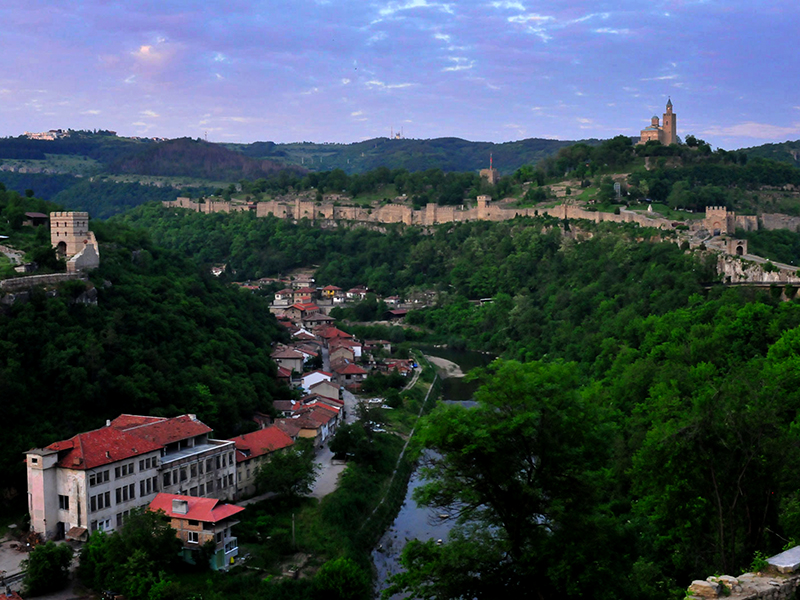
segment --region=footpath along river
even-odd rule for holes
[[[442,517],[437,511],[418,506],[412,497],[413,491],[423,483],[417,470],[411,476],[404,502],[393,524],[385,533],[372,553],[372,557],[377,573],[375,598],[380,598],[381,593],[387,586],[387,579],[401,570],[400,556],[405,545],[409,540],[416,539],[423,541],[431,539],[446,541],[449,532],[453,524],[451,519]],[[434,364],[443,380],[443,402],[459,402],[468,406],[473,404],[472,398],[477,384],[464,382],[463,378],[466,370],[489,363],[494,357],[474,352],[461,352],[435,348],[424,348],[427,358]],[[407,596],[401,595],[394,595],[391,600],[399,600]]]

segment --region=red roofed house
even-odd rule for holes
[[[293,303],[293,294],[294,294],[292,289],[287,288],[279,291],[275,293],[274,300],[274,304],[279,305],[287,305]]]
[[[225,570],[234,563],[238,553],[238,540],[232,534],[231,529],[237,522],[234,517],[245,509],[231,504],[221,503],[216,499],[195,497],[163,493],[159,493],[149,504],[149,509],[153,511],[163,511],[170,520],[170,524],[183,544],[183,559],[192,564],[196,564],[195,556],[207,542],[214,542],[215,552],[208,562],[212,570]]]
[[[211,429],[190,414],[172,418],[122,415],[103,427],[26,453],[29,510],[32,530],[49,538],[83,538],[87,532],[113,530],[121,526],[132,509],[147,506],[158,491],[223,498],[232,497],[235,491],[235,448],[233,442],[210,439]]]
[[[339,338],[343,338],[352,339],[354,336],[335,327],[329,327],[320,330],[318,334],[323,340],[326,347],[329,345],[332,340]]]
[[[360,384],[367,376],[367,371],[353,363],[345,363],[347,364],[342,364],[333,369],[336,381],[341,386],[346,387]]]
[[[235,443],[236,449],[237,471],[237,497],[254,494],[256,490],[255,479],[256,469],[264,462],[268,460],[271,453],[290,446],[294,443],[291,437],[278,427],[274,425],[230,439]]]
[[[306,287],[300,287],[302,288],[295,289],[293,293],[293,301],[295,304],[300,303],[311,303],[313,299],[316,294],[316,290],[314,288]]]
[[[338,400],[340,397],[341,391],[339,385],[329,380],[325,380],[312,384],[309,388],[309,392],[317,394],[321,396]]]
[[[337,292],[341,292],[343,290],[337,286],[329,285],[322,288],[322,297],[325,299],[333,299],[336,295]]]
[[[362,355],[362,349],[363,347],[361,343],[350,338],[338,337],[339,338],[334,338],[329,341],[329,348],[331,352],[339,348],[348,348],[352,351],[354,358],[360,358]]]
[[[305,392],[310,391],[311,386],[321,381],[330,381],[334,374],[321,370],[316,370],[309,373],[304,374],[302,378],[302,387]]]
[[[310,303],[302,303],[296,302],[283,311],[283,315],[289,318],[294,322],[301,321],[311,315],[317,313],[321,310],[316,304]]]

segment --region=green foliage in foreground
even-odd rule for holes
[[[25,576],[23,583],[25,596],[37,596],[61,590],[67,583],[69,579],[69,568],[73,554],[72,548],[65,544],[56,544],[49,540],[46,544],[38,546],[32,551],[28,559],[24,562]]]
[[[290,498],[308,495],[311,491],[319,469],[315,459],[315,450],[310,440],[299,440],[294,446],[271,455],[270,460],[259,467],[255,475],[255,482],[260,492],[272,492],[280,496]]]
[[[481,406],[473,410],[443,405],[429,417],[421,433],[424,446],[439,453],[424,469],[428,482],[416,495],[420,501],[461,517],[461,525],[444,547],[413,542],[402,558],[409,572],[396,578],[395,584],[425,598],[492,597],[497,590],[535,589],[544,597],[581,597],[608,598],[679,597],[691,581],[716,573],[738,574],[746,571],[756,550],[772,556],[800,534],[800,424],[800,304],[775,302],[768,293],[752,299],[740,290],[729,290],[705,300],[694,295],[686,307],[632,322],[636,337],[622,331],[608,339],[606,356],[591,362],[497,362],[479,374],[483,384],[476,396]]]
[[[133,600],[158,600],[176,593],[175,584],[169,581],[167,573],[174,572],[180,561],[181,544],[167,519],[161,514],[144,510],[133,511],[122,528],[109,534],[94,532],[82,549],[78,574],[84,583],[95,590],[111,589]]]

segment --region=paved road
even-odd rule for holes
[[[335,491],[338,485],[339,477],[346,467],[346,463],[340,462],[333,463],[333,455],[327,445],[323,448],[318,450],[316,463],[320,466],[320,470],[310,495],[316,498],[321,498]]]

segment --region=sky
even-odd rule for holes
[[[800,2],[796,0],[648,0],[605,2],[506,0],[375,0],[208,1],[0,0],[0,137],[51,129],[109,129],[126,136],[203,137],[215,142],[296,141],[351,143],[400,131],[408,138],[458,137],[470,140],[502,142],[534,137],[568,140],[638,134],[672,99],[680,137],[690,133],[726,150],[800,138]]]

